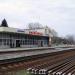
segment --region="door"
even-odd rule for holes
[[[43,41],[41,41],[41,47],[43,47]]]
[[[16,47],[20,47],[20,40],[16,40]]]

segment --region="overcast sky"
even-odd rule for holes
[[[75,35],[75,0],[0,0],[0,22],[4,17],[7,20],[8,24],[10,27],[25,28],[28,23],[34,22],[38,22],[42,24],[43,26],[46,25],[47,25],[52,28],[56,30],[60,36],[64,36],[68,34],[72,34]]]

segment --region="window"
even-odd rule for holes
[[[0,39],[0,45],[2,45],[2,39]]]

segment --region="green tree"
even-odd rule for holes
[[[2,24],[1,22],[1,27],[8,27],[8,25],[6,19],[3,19]]]

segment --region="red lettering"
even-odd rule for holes
[[[34,35],[42,35],[42,33],[38,32],[29,32],[29,34]]]

